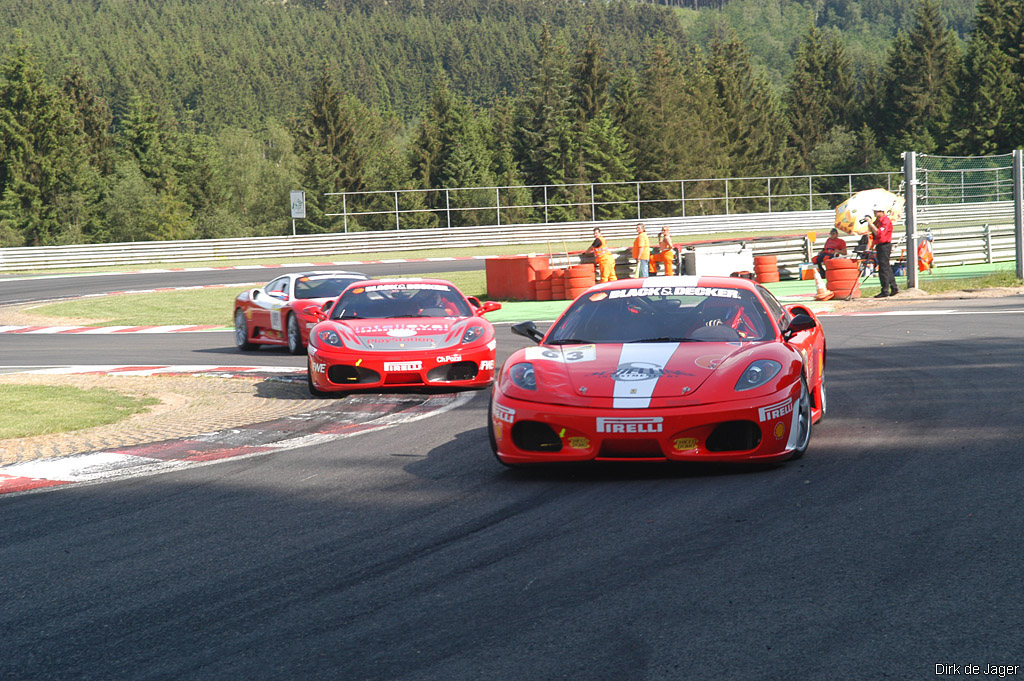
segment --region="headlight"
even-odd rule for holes
[[[535,391],[537,388],[534,368],[531,363],[525,362],[514,365],[510,368],[508,374],[511,381],[518,387],[527,390]]]
[[[337,347],[345,347],[344,343],[338,333],[332,329],[325,329],[317,332],[316,336],[319,341],[324,344]]]
[[[467,344],[477,340],[484,334],[484,327],[475,325],[466,329],[461,340],[461,344]]]
[[[744,371],[737,383],[735,387],[735,391],[743,391],[757,388],[764,385],[778,374],[782,370],[782,365],[778,362],[771,360],[757,360],[749,365]]]

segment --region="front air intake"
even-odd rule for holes
[[[757,424],[749,421],[730,421],[718,425],[707,439],[705,445],[708,451],[717,452],[749,451],[758,447],[761,441],[761,429]]]
[[[559,437],[548,424],[534,421],[519,421],[512,427],[512,438],[515,445],[521,450],[541,452],[559,452],[562,448],[562,443]]]

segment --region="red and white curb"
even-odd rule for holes
[[[447,393],[431,395],[353,395],[342,399],[324,400],[324,406],[308,412],[260,424],[201,434],[192,437],[15,464],[0,468],[0,494],[17,494],[83,484],[91,484],[174,471],[236,459],[248,458],[339,441],[361,433],[381,430],[421,420],[461,407],[472,399],[473,393]]]

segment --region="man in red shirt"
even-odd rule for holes
[[[882,206],[877,205],[873,206],[873,217],[868,219],[868,227],[874,238],[878,272],[881,290],[875,297],[886,297],[897,294],[898,290],[892,270],[890,259],[892,244],[892,223]]]
[[[817,266],[818,271],[823,278],[826,276],[825,265],[826,260],[839,255],[847,255],[847,245],[845,241],[838,236],[838,231],[835,227],[830,230],[830,235],[819,254],[814,257],[813,261]]]

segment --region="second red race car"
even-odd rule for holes
[[[363,273],[342,271],[312,271],[301,273],[293,273],[282,275],[261,288],[247,290],[236,297],[234,307],[235,344],[241,350],[251,350],[262,344],[287,346],[291,354],[301,354],[307,346],[309,330],[320,320],[313,313],[338,296],[352,282],[368,279]]]
[[[308,352],[308,383],[311,394],[319,396],[356,390],[408,387],[482,388],[492,384],[495,372],[496,342],[492,325],[482,317],[485,313],[500,309],[500,304],[467,297],[450,282],[432,279],[367,280],[349,286],[311,331]]]
[[[660,277],[617,281],[593,287],[576,299],[545,335],[530,321],[514,326],[513,331],[540,344],[518,350],[504,363],[493,392],[488,421],[490,443],[499,461],[506,465],[597,460],[662,461],[770,462],[798,458],[808,449],[812,425],[826,413],[824,334],[813,312],[802,305],[781,305],[768,290],[746,279],[721,277]]]

